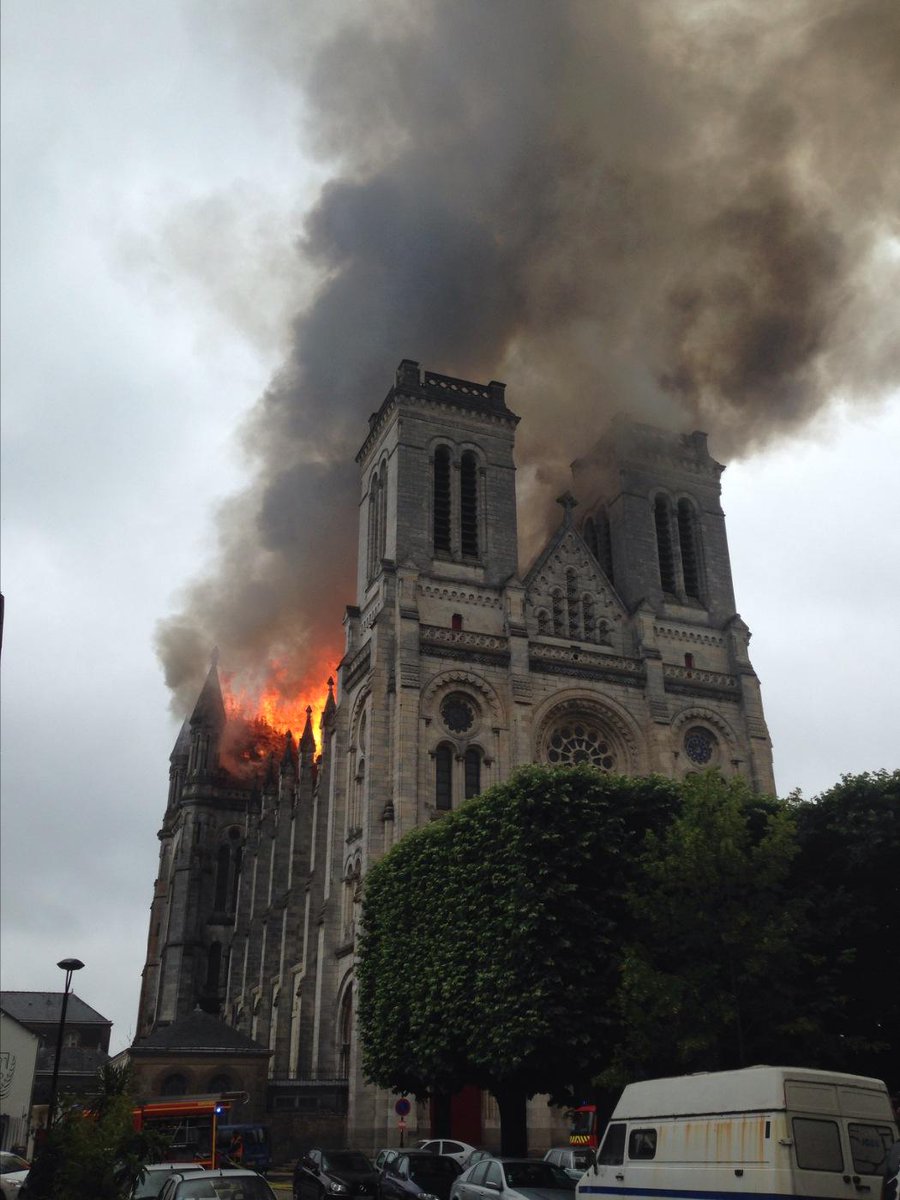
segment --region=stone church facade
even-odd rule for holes
[[[290,735],[252,770],[236,770],[215,664],[173,751],[135,1045],[201,1006],[270,1051],[267,1113],[288,1140],[373,1147],[397,1143],[394,1097],[364,1083],[355,1029],[354,956],[361,887],[367,868],[413,827],[437,819],[526,763],[591,762],[604,771],[677,776],[711,767],[743,776],[759,791],[774,791],[771,750],[756,676],[748,656],[749,630],[736,612],[720,491],[721,466],[710,457],[703,433],[676,434],[622,420],[615,420],[595,448],[574,463],[570,489],[560,497],[559,525],[534,563],[522,573],[518,561],[514,450],[517,416],[507,407],[503,383],[480,384],[432,373],[404,360],[359,450],[360,516],[356,604],[345,611],[345,652],[322,719],[318,754],[309,720],[297,745]],[[491,1145],[497,1116],[489,1097],[482,1097],[453,1132]],[[532,1102],[533,1150],[559,1137],[545,1105]],[[429,1134],[429,1110],[414,1106],[408,1133]]]

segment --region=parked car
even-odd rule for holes
[[[378,1192],[378,1174],[369,1159],[359,1151],[311,1149],[301,1155],[295,1166],[293,1178],[293,1200],[321,1200],[325,1197],[353,1196],[374,1198]]]
[[[28,1174],[30,1167],[29,1162],[20,1156],[9,1151],[0,1151],[0,1195],[5,1200],[17,1200],[21,1188]]]
[[[486,1193],[497,1196],[497,1200],[572,1200],[576,1184],[563,1169],[542,1160],[514,1158],[492,1158],[479,1161],[469,1168],[455,1181],[451,1190],[450,1200],[483,1200]]]
[[[468,1165],[467,1161],[476,1148],[470,1144],[456,1140],[446,1139],[426,1139],[417,1143],[417,1148],[424,1150],[436,1155],[440,1155],[452,1158],[459,1163],[461,1167]]]
[[[274,1192],[262,1176],[248,1169],[220,1169],[185,1172],[173,1172],[165,1182],[159,1196],[159,1200],[276,1200]]]
[[[381,1172],[387,1164],[403,1152],[400,1148],[383,1148],[378,1151],[374,1162],[375,1170]]]
[[[584,1147],[567,1147],[552,1148],[545,1153],[544,1160],[566,1171],[569,1176],[577,1181],[594,1163],[594,1154],[592,1150]]]
[[[134,1186],[131,1193],[131,1200],[154,1200],[159,1196],[163,1186],[174,1171],[183,1174],[204,1170],[201,1164],[187,1162],[148,1163],[144,1168],[143,1173]]]
[[[435,1154],[428,1150],[402,1151],[386,1165],[380,1177],[380,1200],[414,1200],[426,1197],[438,1200],[449,1200],[452,1185],[460,1173],[460,1166],[452,1157]]]

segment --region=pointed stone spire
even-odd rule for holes
[[[336,708],[336,703],[334,697],[334,681],[333,677],[329,677],[327,682],[328,692],[328,696],[323,711],[320,723],[320,728],[329,730],[333,727]]]
[[[562,506],[564,510],[564,527],[569,528],[572,524],[572,510],[577,506],[578,502],[568,490],[557,498],[556,502]]]
[[[310,706],[306,707],[306,720],[300,743],[300,752],[303,757],[312,757],[315,753],[315,740],[311,721],[312,710]]]
[[[211,656],[211,663],[209,671],[189,722],[190,726],[203,725],[220,730],[225,724],[226,714],[217,668],[219,655],[216,647]]]
[[[276,758],[274,752],[270,752],[266,760],[266,767],[263,782],[263,790],[277,790],[277,782],[278,776]]]
[[[292,732],[289,730],[285,736],[285,746],[281,762],[281,767],[282,773],[290,772],[296,774],[297,766],[297,758],[295,744]]]

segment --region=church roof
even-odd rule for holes
[[[195,1009],[191,1014],[169,1025],[158,1027],[153,1033],[133,1043],[129,1050],[130,1055],[179,1053],[224,1055],[269,1054],[267,1049],[218,1018],[199,1009]]]
[[[217,668],[217,654],[214,654],[212,663],[200,694],[190,719],[190,725],[205,724],[221,727],[225,723],[226,715]]]
[[[0,1006],[9,1015],[27,1027],[36,1024],[59,1024],[63,997],[62,992],[13,991],[1,991],[0,996]],[[104,1017],[78,997],[74,992],[69,992],[66,1019],[68,1024],[112,1026],[112,1022]]]

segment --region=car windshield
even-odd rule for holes
[[[18,1172],[19,1171],[28,1170],[30,1165],[25,1159],[11,1152],[0,1152],[0,1173]]]
[[[566,1186],[563,1182],[566,1177],[564,1172],[543,1161],[504,1163],[504,1170],[508,1186],[515,1189],[526,1188],[560,1188]]]
[[[267,1183],[259,1176],[249,1174],[245,1176],[227,1176],[183,1181],[179,1186],[176,1193],[177,1200],[273,1200],[273,1194]]]
[[[341,1152],[329,1153],[323,1156],[324,1162],[327,1169],[344,1170],[358,1172],[369,1172],[373,1169],[368,1159],[361,1152]]]
[[[588,1170],[593,1164],[593,1155],[588,1151],[574,1151],[572,1157],[572,1164],[575,1169]]]

